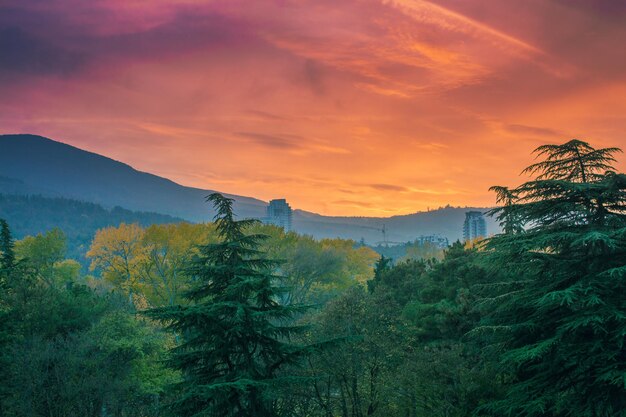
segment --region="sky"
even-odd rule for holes
[[[516,185],[528,179],[519,173],[533,161],[532,150],[544,143],[561,143],[576,137],[598,147],[626,145],[626,2],[610,0],[213,0],[3,0],[0,4],[0,133],[33,133],[96,152],[182,184],[263,199],[286,198],[293,207],[330,215],[386,216],[410,213],[445,206],[492,206],[496,199],[487,189],[492,185]],[[618,169],[626,170],[626,156],[621,156]]]

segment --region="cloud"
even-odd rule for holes
[[[256,110],[246,110],[245,113],[258,117],[264,120],[275,121],[285,121],[290,120],[289,118],[284,116],[270,113],[264,111]]]
[[[339,155],[350,154],[349,150],[340,147],[334,146],[318,139],[312,138],[306,138],[298,135],[290,134],[270,134],[251,132],[236,132],[235,135],[241,137],[254,144],[269,148],[288,150],[295,154],[304,155],[314,153],[341,154]]]
[[[0,28],[0,71],[4,72],[23,73],[35,75],[53,75],[68,76],[81,68],[86,60],[85,54],[57,46],[50,42],[32,35],[17,27]]]
[[[324,94],[325,90],[323,79],[323,73],[322,69],[318,63],[313,60],[305,60],[304,69],[307,82],[311,89],[314,93],[319,95]]]
[[[374,207],[374,204],[366,202],[361,201],[349,200],[336,200],[332,202],[333,204],[342,205],[352,206],[359,207],[370,208]]]
[[[506,126],[506,130],[512,133],[516,134],[537,136],[556,137],[563,137],[563,132],[554,129],[523,125],[521,124],[510,124]]]
[[[412,191],[408,188],[403,186],[398,185],[386,184],[369,184],[368,186],[374,189],[382,191],[404,192],[408,192]]]
[[[617,19],[623,18],[626,14],[626,5],[624,2],[612,0],[595,0],[591,2],[586,0],[551,0],[557,3],[561,4],[567,7],[572,7],[582,9],[585,13],[596,14],[601,14],[607,17]]]
[[[294,135],[284,136],[272,135],[249,132],[238,132],[237,135],[247,139],[251,142],[258,145],[271,148],[292,150],[302,148],[299,142],[303,139]]]
[[[391,4],[417,21],[424,23],[436,25],[441,28],[450,31],[458,32],[475,37],[487,40],[510,52],[515,51],[519,53],[529,54],[543,54],[543,51],[538,48],[488,25],[477,21],[454,11],[425,0],[385,0],[385,3]]]
[[[162,174],[185,184],[267,199],[286,196],[294,207],[334,214],[385,214],[392,204],[396,214],[447,205],[492,205],[494,197],[486,191],[491,184],[516,184],[518,172],[532,160],[531,150],[540,144],[565,139],[570,131],[600,146],[620,146],[626,126],[626,55],[620,53],[626,40],[623,11],[611,0],[529,0],[522,2],[494,0],[256,0],[166,0],[136,1],[114,0],[5,0],[0,7],[0,124],[5,132],[29,132],[41,134],[128,162],[142,170]],[[371,206],[330,204],[342,200]]]

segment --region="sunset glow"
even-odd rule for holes
[[[272,1],[114,0],[5,0],[0,8],[0,133],[34,133],[126,162],[136,168],[172,179],[181,184],[263,199],[286,198],[293,207],[330,215],[385,216],[410,213],[446,205],[491,206],[496,201],[488,189],[491,185],[514,185],[524,180],[518,173],[532,161],[531,150],[544,143],[561,143],[577,137],[597,147],[626,146],[626,5],[621,1],[545,0],[510,1],[496,0],[276,0]],[[626,157],[620,157],[619,169],[626,169]]]

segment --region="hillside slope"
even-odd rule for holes
[[[151,174],[138,171],[128,165],[109,158],[39,136],[31,135],[0,135],[0,193],[60,197],[95,203],[109,209],[118,206],[131,210],[160,213],[196,222],[211,220],[213,215],[212,208],[204,200],[206,195],[213,191],[182,186],[170,180]],[[413,240],[420,235],[439,234],[453,241],[462,237],[462,228],[465,212],[469,210],[487,211],[485,208],[457,208],[447,207],[442,209],[386,218],[358,217],[330,217],[300,210],[294,210],[293,222],[295,231],[319,238],[331,238],[338,237],[358,240],[362,239],[371,244],[384,241],[382,230],[384,224],[386,232],[386,240],[390,242],[404,242]],[[235,199],[235,212],[241,217],[264,217],[266,203],[258,199],[226,194]],[[493,220],[487,218],[488,233],[497,233],[499,229]]]
[[[128,165],[100,155],[82,150],[44,137],[32,135],[0,135],[0,176],[20,181],[25,185],[25,194],[34,194],[29,188],[43,189],[42,195],[54,195],[97,203],[107,207],[119,206],[132,210],[158,212],[195,221],[205,221],[211,218],[210,206],[204,202],[204,197],[212,191],[182,186],[170,180],[151,174],[138,171]],[[265,202],[256,199],[240,196],[228,195],[236,200],[235,209],[241,217],[262,217],[265,212]],[[18,192],[13,181],[13,193]]]
[[[405,242],[415,240],[418,236],[435,234],[448,238],[451,242],[462,238],[462,230],[466,212],[472,210],[484,212],[488,209],[478,207],[474,208],[444,207],[436,210],[384,218],[366,217],[337,217],[323,216],[298,210],[294,214],[294,227],[298,232],[313,235],[319,238],[328,237],[339,237],[357,240],[364,239],[367,243],[372,244],[383,242],[385,237],[388,242],[392,243]],[[488,234],[495,234],[501,230],[493,218],[485,217]],[[384,238],[382,232],[383,226],[386,232]]]
[[[100,205],[63,198],[53,198],[38,196],[12,195],[0,194],[0,217],[8,222],[12,232],[16,238],[20,239],[28,235],[34,235],[58,228],[64,232],[67,238],[68,255],[73,258],[84,262],[84,256],[90,245],[97,230],[110,226],[117,226],[121,223],[135,223],[145,226],[156,224],[179,223],[182,219],[156,213],[131,211],[118,207],[106,209]]]

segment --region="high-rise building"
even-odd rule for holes
[[[270,201],[269,205],[267,207],[267,216],[264,223],[275,225],[281,227],[286,231],[292,231],[292,210],[290,206],[285,199],[275,199]]]
[[[483,213],[479,211],[470,211],[466,212],[466,216],[463,227],[463,237],[465,241],[470,241],[479,238],[483,238],[487,236],[486,223]]]

